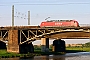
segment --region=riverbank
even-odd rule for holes
[[[0,58],[6,58],[19,57],[33,57],[35,55],[32,54],[28,54],[30,53],[26,54],[22,54],[12,53],[7,52],[6,49],[1,49],[0,52]]]
[[[70,47],[66,48],[66,53],[70,53],[81,52],[90,52],[90,48],[88,47]]]
[[[57,55],[66,54],[63,52],[41,52],[41,50],[37,51],[36,51],[33,53],[23,54],[11,53],[7,52],[6,49],[1,49],[0,52],[0,58],[10,58],[14,57],[27,58],[27,57],[31,58],[35,56],[50,55],[54,54],[52,55]]]
[[[78,48],[74,47],[68,47],[70,48],[66,48],[66,52],[52,52],[51,48],[49,52],[41,52],[41,50],[34,50],[34,53],[23,54],[11,53],[7,52],[6,49],[0,49],[0,58],[6,58],[19,57],[23,58],[27,57],[31,58],[35,56],[48,55],[61,55],[66,53],[70,53],[83,52],[90,52],[90,48],[88,47],[87,49],[86,47],[80,48],[76,47]]]

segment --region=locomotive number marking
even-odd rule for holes
[[[55,23],[55,25],[62,25],[62,23]]]

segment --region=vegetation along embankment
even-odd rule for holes
[[[50,47],[49,52],[41,52],[41,46],[34,45],[34,53],[23,54],[11,53],[7,52],[6,49],[0,49],[0,58],[5,58],[18,57],[24,58],[27,57],[31,58],[35,56],[46,55],[56,54],[57,56],[57,54],[61,55],[62,54],[69,53],[82,52],[90,52],[90,42],[83,44],[78,44],[75,46],[70,45],[66,46],[66,52],[52,52],[52,45],[50,45]]]
[[[35,55],[31,53],[32,54],[28,53],[29,54],[23,54],[11,53],[7,52],[6,49],[0,49],[0,58],[7,58],[18,57],[22,57],[20,58],[27,57],[31,58]]]

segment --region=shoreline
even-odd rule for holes
[[[34,58],[32,57],[36,56],[49,55],[62,55],[67,53],[71,53],[82,52],[89,52],[89,49],[88,51],[86,50],[87,51],[83,50],[75,50],[76,48],[72,50],[70,49],[72,48],[68,49],[67,48],[66,52],[53,52],[51,51],[47,52],[35,51],[34,52],[34,53],[21,54],[15,53],[10,53],[5,50],[7,49],[0,49],[0,58],[12,58],[16,57],[25,58]]]

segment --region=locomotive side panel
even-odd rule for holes
[[[41,27],[50,27],[54,26],[54,22],[42,22],[40,26]]]
[[[58,27],[56,26],[60,27],[65,26],[69,26],[70,24],[70,22],[55,22],[55,24],[54,26]]]
[[[51,21],[49,22],[42,22],[40,26],[41,27],[78,27],[79,25],[79,23],[77,21],[73,20],[69,21],[64,21],[54,22],[56,21],[52,22]]]
[[[71,22],[62,22],[62,26],[64,27],[71,26]]]

